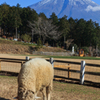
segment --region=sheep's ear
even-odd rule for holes
[[[18,97],[14,97],[13,99],[18,99]]]

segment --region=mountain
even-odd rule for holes
[[[83,18],[86,20],[93,19],[91,20],[98,22],[96,23],[100,23],[100,5],[97,4],[91,0],[43,0],[35,4],[28,6],[31,8],[37,11],[37,13],[43,12],[48,18],[49,18],[52,13],[52,12],[56,12],[55,13],[58,17],[59,18],[63,17],[64,15],[68,16],[69,19],[71,17],[75,19],[78,18],[78,19]]]

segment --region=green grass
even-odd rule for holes
[[[55,58],[68,59],[80,59],[93,60],[100,60],[100,58],[92,57],[85,57],[73,56],[51,56],[39,55],[35,55],[29,54],[31,55],[24,55],[14,54],[12,55],[25,56],[38,56],[36,57],[41,56],[43,58]]]
[[[100,58],[92,57],[85,57],[73,56],[45,56],[48,58],[57,58],[70,59],[82,59],[95,60],[100,60]]]
[[[0,79],[1,78],[5,79],[3,78],[7,79],[11,78],[14,79],[17,77],[15,76],[8,76],[0,75]]]
[[[3,39],[0,39],[0,43],[3,44],[9,44],[16,45],[20,45],[31,46],[35,46],[35,44],[24,43],[19,41],[15,41]]]

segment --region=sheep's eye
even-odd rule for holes
[[[34,94],[34,92],[30,90],[29,89],[26,93],[26,98],[33,98]]]
[[[31,92],[34,94],[34,92],[32,90]]]

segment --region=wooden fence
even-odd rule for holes
[[[71,76],[69,77],[63,76],[55,75],[55,78],[61,78],[67,80],[65,79],[73,81],[77,81],[81,84],[85,84],[83,83],[86,82],[95,84],[99,84],[100,85],[100,65],[99,64],[95,64],[85,63],[85,61],[81,61],[80,63],[78,62],[66,61],[58,60],[54,60],[52,59],[54,58],[50,59],[52,63],[52,66],[54,66],[54,62],[61,63],[70,64],[70,65],[74,64],[75,65],[79,65],[80,66],[80,70],[75,70],[71,69],[71,68],[70,66],[70,70],[69,69],[59,68],[54,68],[55,70],[59,70],[60,72],[60,70],[68,72],[67,71],[70,71],[70,74],[73,73],[79,73],[80,74],[80,78],[79,79],[71,78]],[[98,82],[93,82],[93,80],[91,81],[85,80],[85,77],[84,77],[86,74],[91,75],[98,76],[99,78]],[[89,67],[88,66],[90,67],[99,68],[99,71],[97,72],[95,72],[85,71],[85,66]]]
[[[81,61],[80,63],[78,62],[67,61],[59,60],[53,60],[53,58],[49,58],[51,59],[46,59],[47,61],[51,61],[50,62],[54,68],[55,78],[58,79],[56,78],[66,80],[77,81],[81,84],[84,84],[84,82],[99,84],[100,84],[100,81],[99,79],[98,82],[94,82],[92,81],[94,80],[90,81],[87,79],[86,81],[84,75],[88,74],[89,75],[98,76],[100,80],[100,77],[100,70],[97,72],[95,72],[85,71],[85,66],[90,67],[96,68],[100,68],[100,65],[96,64],[93,64],[85,63],[85,61]],[[2,69],[2,67],[1,69],[2,65],[1,63],[4,63],[2,62],[7,63],[13,63],[18,64],[16,63],[21,64],[17,66],[19,66],[19,70],[17,72],[16,70],[15,73],[18,73],[23,63],[27,61],[28,59],[29,61],[29,57],[26,57],[26,59],[16,59],[4,58],[0,58],[0,66],[0,71],[3,71]],[[71,66],[74,65],[80,66],[80,70],[73,70]],[[74,73],[77,74],[78,72],[78,75],[79,73],[78,78],[72,78],[72,76],[70,76]],[[60,65],[55,64],[55,62],[58,63],[63,63],[63,65],[59,64]],[[63,73],[59,73],[62,72],[66,74],[60,75]],[[15,72],[14,71],[11,70],[10,72],[13,72]],[[5,71],[8,71],[9,72],[9,70],[4,70]],[[56,72],[58,73],[56,76]],[[17,68],[16,65],[15,68]]]
[[[18,59],[4,58],[0,58],[0,71],[7,72],[19,73],[20,70],[23,63],[24,63],[28,60],[26,59]]]

